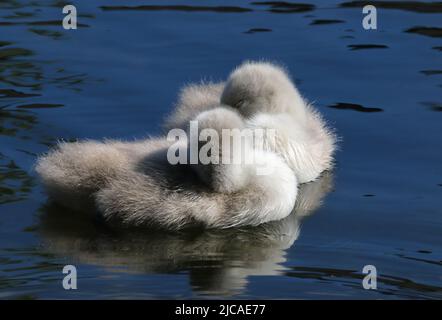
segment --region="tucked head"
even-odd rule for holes
[[[238,112],[226,106],[222,106],[200,113],[195,119],[198,126],[198,137],[193,137],[190,134],[189,144],[196,143],[191,140],[197,138],[198,158],[198,164],[193,167],[201,180],[218,192],[233,192],[245,186],[248,174],[248,170],[244,165],[245,161],[244,157],[249,154],[252,147],[252,142],[245,139],[239,142],[235,141],[235,134],[239,134],[244,128],[244,123]],[[189,150],[193,150],[190,145]]]
[[[274,64],[263,62],[245,62],[231,73],[221,96],[221,103],[229,105],[238,110],[244,117],[251,117],[258,113],[290,113],[300,118],[305,118],[305,103],[284,69]]]

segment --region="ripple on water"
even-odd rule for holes
[[[422,102],[422,106],[423,105],[427,107],[431,110],[433,111],[442,112],[442,105],[441,103],[433,102]]]
[[[340,7],[347,8],[361,8],[367,5],[372,5],[378,8],[389,9],[394,9],[401,10],[410,11],[418,13],[442,13],[442,2],[431,2],[409,1],[351,1],[349,2],[340,3]]]
[[[40,103],[32,103],[30,104],[25,104],[16,106],[16,108],[23,109],[35,109],[52,108],[57,108],[65,106],[62,104],[58,104]]]
[[[45,37],[48,37],[57,40],[63,37],[64,37],[64,33],[57,31],[48,30],[44,29],[40,29],[30,28],[29,31],[35,34]]]
[[[432,37],[442,37],[442,28],[434,27],[429,27],[417,26],[408,29],[404,31],[408,33],[413,33],[425,36]]]
[[[437,75],[442,74],[442,70],[421,70],[420,73],[421,73],[428,76]]]
[[[26,171],[21,168],[11,159],[4,155],[0,153],[0,204],[10,203],[26,199],[28,195],[31,191],[34,184],[34,180]]]
[[[45,20],[43,21],[24,21],[26,22],[20,21],[0,21],[0,26],[17,26],[21,25],[30,26],[55,26],[60,27],[62,24],[62,20]],[[87,24],[81,23],[77,22],[77,27],[86,27],[84,28],[91,27]]]
[[[0,49],[0,60],[4,60],[18,57],[29,56],[33,54],[34,53],[30,50],[21,48],[3,48],[5,49]]]
[[[385,45],[375,44],[353,44],[346,46],[352,50],[352,51],[359,50],[376,49],[385,49],[389,47]]]
[[[5,98],[24,98],[41,96],[41,94],[30,93],[26,93],[12,89],[0,89],[0,99]]]
[[[180,5],[147,5],[131,6],[123,5],[121,6],[101,6],[100,8],[105,11],[173,11],[196,12],[207,12],[230,13],[240,13],[254,11],[251,9],[242,7],[232,6],[202,6]]]
[[[330,108],[342,110],[352,110],[360,112],[370,113],[375,112],[380,112],[384,111],[384,110],[380,108],[368,107],[363,107],[362,105],[350,103],[338,103],[336,104],[328,107]]]
[[[304,279],[314,279],[329,282],[345,283],[355,289],[364,290],[360,283],[366,275],[361,273],[357,270],[353,270],[332,268],[293,266],[290,271],[285,272],[286,276]],[[416,291],[425,294],[439,293],[442,291],[442,287],[416,282],[405,278],[389,275],[382,274],[377,276],[377,282],[381,285],[378,285],[377,292],[387,295],[396,295],[400,293],[406,296],[408,292]]]
[[[270,7],[266,10],[273,13],[297,13],[306,12],[314,10],[316,6],[312,4],[302,3],[295,3],[279,1],[257,1],[250,4],[254,5],[261,6],[266,6]]]
[[[311,22],[310,25],[321,25],[336,24],[345,23],[345,21],[344,20],[334,19],[316,19]]]
[[[270,32],[273,30],[266,28],[252,28],[247,31],[243,33],[247,34],[250,34],[266,32]]]

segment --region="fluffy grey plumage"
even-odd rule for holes
[[[305,103],[285,72],[279,67],[266,63],[245,63],[233,72],[226,83],[193,85],[186,87],[182,92],[174,113],[166,121],[165,128],[187,128],[189,121],[195,119],[201,124],[201,128],[211,128],[220,133],[223,128],[273,128],[277,130],[277,139],[273,141],[264,141],[265,149],[261,151],[251,144],[248,150],[263,162],[275,169],[268,175],[255,175],[253,165],[233,164],[229,165],[221,164],[171,165],[167,159],[167,151],[172,143],[163,137],[134,142],[106,141],[102,142],[89,141],[74,143],[62,143],[54,150],[38,159],[36,169],[52,199],[73,209],[96,208],[106,220],[127,225],[155,225],[170,229],[178,229],[193,225],[200,225],[211,228],[224,228],[246,225],[257,225],[268,221],[279,220],[289,215],[295,204],[298,183],[314,180],[325,170],[331,167],[335,139],[326,128],[320,116]]]

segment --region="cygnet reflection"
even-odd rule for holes
[[[286,252],[298,238],[302,219],[311,214],[320,206],[324,197],[332,188],[332,173],[326,172],[316,181],[300,186],[298,198],[293,212],[283,220],[271,222],[254,227],[248,227],[225,229],[191,229],[174,232],[151,229],[110,229],[104,224],[91,217],[90,213],[74,214],[54,204],[48,204],[43,207],[38,230],[48,251],[57,255],[67,256],[74,263],[81,263],[101,266],[109,272],[160,273],[169,273],[188,272],[191,287],[196,293],[223,296],[229,296],[241,293],[247,286],[249,276],[260,275],[277,275],[285,270]]]

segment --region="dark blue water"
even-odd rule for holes
[[[378,2],[378,29],[369,31],[362,29],[362,11],[358,3],[343,5],[338,1],[309,1],[303,6],[256,4],[246,1],[69,1],[77,6],[80,26],[77,30],[64,30],[61,25],[63,1],[3,0],[0,4],[0,298],[199,298],[222,297],[245,298],[354,298],[375,299],[442,298],[442,59],[442,8],[440,4],[396,2],[391,5]],[[296,212],[283,221],[255,228],[171,234],[154,232],[110,232],[94,222],[49,204],[32,168],[37,155],[45,152],[59,140],[115,138],[132,139],[160,133],[160,122],[171,109],[181,86],[188,82],[225,79],[232,68],[246,59],[266,59],[284,64],[292,73],[302,93],[317,106],[341,137],[335,170],[317,182],[304,186]],[[62,288],[62,267],[74,263],[78,273],[78,290],[68,292]],[[378,290],[365,290],[362,286],[362,267],[374,264],[378,272]],[[234,6],[229,9],[216,6]]]

